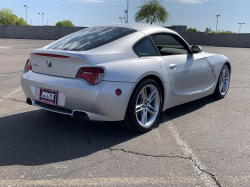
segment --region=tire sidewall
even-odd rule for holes
[[[127,110],[127,112],[126,116],[129,120],[135,130],[141,132],[146,132],[151,130],[152,128],[157,122],[161,113],[162,109],[162,92],[160,87],[157,82],[152,79],[145,79],[137,85],[137,86],[132,94]],[[135,110],[137,98],[142,88],[150,84],[154,85],[157,89],[160,97],[160,104],[158,113],[156,118],[153,124],[152,125],[148,127],[144,127],[139,124],[136,117],[136,113]]]

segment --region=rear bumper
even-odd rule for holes
[[[52,111],[69,115],[73,116],[74,111],[78,111],[87,113],[90,120],[105,121],[119,121],[124,119],[128,103],[131,95],[136,83],[116,82],[103,81],[97,85],[92,85],[86,81],[82,79],[77,79],[58,77],[36,73],[31,71],[27,72],[28,73],[23,72],[21,79],[22,88],[26,96],[32,100],[32,104],[41,108]],[[45,88],[58,91],[58,105],[53,108],[53,106],[48,104],[43,105],[39,105],[39,94],[40,88]],[[115,94],[115,90],[118,88],[122,90],[122,95],[118,96]],[[66,111],[68,112],[61,112]]]

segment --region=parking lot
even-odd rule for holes
[[[20,86],[20,76],[30,51],[53,42],[48,40],[0,39],[0,182],[0,186],[91,186],[200,186],[250,186],[250,72],[250,48],[232,48],[203,46],[204,51],[214,53],[225,54],[232,62],[232,75],[229,91],[225,99],[219,100],[208,97],[167,110],[162,115],[156,128],[145,134],[140,134],[129,132],[120,128],[117,122],[98,122],[82,121],[66,116],[46,111],[26,104],[26,99]]]

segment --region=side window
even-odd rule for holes
[[[140,57],[147,56],[159,56],[159,54],[153,43],[149,37],[146,37],[144,38],[135,44],[133,48],[135,53]]]
[[[187,54],[189,53],[187,49],[187,45],[186,47],[181,40],[177,38],[172,36],[173,35],[162,34],[152,35],[151,37],[158,49],[162,56],[174,55]]]

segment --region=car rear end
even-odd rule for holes
[[[107,74],[105,66],[101,66],[97,63],[93,63],[88,57],[89,51],[96,46],[100,46],[104,42],[94,41],[96,45],[86,45],[87,41],[86,40],[78,42],[79,38],[83,37],[83,33],[78,33],[78,36],[66,37],[50,45],[40,49],[32,51],[24,69],[21,79],[21,84],[24,92],[27,97],[27,102],[33,105],[47,110],[72,116],[79,118],[101,121],[112,121],[123,120],[131,93],[136,83],[109,81],[111,80],[105,80],[105,74]],[[109,44],[109,40],[106,35],[106,40]],[[107,34],[107,29],[104,29]],[[134,32],[129,31],[128,33],[132,33]],[[117,30],[110,30],[113,32]]]

